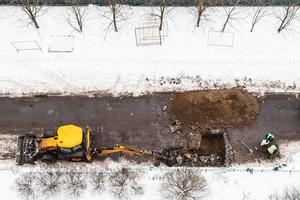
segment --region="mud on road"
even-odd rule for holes
[[[224,128],[232,128],[245,126],[250,124],[256,117],[259,111],[259,103],[256,97],[241,89],[220,89],[222,90],[202,91],[188,92],[175,94],[173,95],[170,108],[170,113],[173,118],[179,120],[183,124],[196,126],[203,132],[213,129]]]
[[[224,143],[218,136],[210,138],[205,136],[202,129],[188,126],[173,133],[169,125],[175,121],[174,116],[170,116],[170,102],[177,94],[165,93],[138,97],[124,97],[120,98],[108,97],[96,97],[92,98],[75,96],[57,97],[19,98],[0,98],[0,134],[24,134],[31,131],[41,134],[44,129],[53,128],[59,125],[72,123],[82,126],[91,126],[93,133],[93,146],[100,148],[105,148],[120,144],[140,149],[154,150],[167,152],[173,157],[179,154],[184,159],[179,161],[190,166],[192,161],[196,159],[195,166],[203,166],[202,160],[216,166],[223,165],[219,161],[224,162]],[[216,120],[218,126],[227,125],[228,131],[229,141],[232,145],[236,162],[246,162],[254,158],[237,139],[242,140],[252,148],[259,144],[261,139],[265,133],[270,131],[274,133],[277,139],[285,139],[289,140],[300,139],[300,100],[290,95],[267,95],[260,103],[260,112],[253,118],[257,111],[257,106],[254,102],[252,96],[249,97],[250,101],[245,101],[232,108],[236,113],[226,121]],[[192,115],[202,122],[207,119],[203,113],[210,114],[210,109],[196,108],[201,111],[202,115]],[[236,100],[241,98],[228,95],[226,101],[230,106],[225,105],[225,109],[230,109]],[[248,116],[244,117],[237,114],[239,109],[245,108],[249,108]],[[201,102],[201,108],[209,104],[212,109],[211,97],[203,96],[210,99],[210,103]],[[189,151],[189,145],[201,147],[196,151]],[[242,117],[243,121],[236,121],[240,126],[233,126],[236,117]],[[224,102],[219,98],[214,102],[223,104],[217,109],[224,107]],[[209,117],[213,119],[221,119],[223,112],[218,112],[217,118]],[[255,152],[255,156],[263,158],[264,154],[260,152]],[[188,115],[183,108],[180,112],[184,115]],[[178,153],[178,149],[183,148]]]

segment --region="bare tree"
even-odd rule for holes
[[[280,8],[280,10],[278,14],[277,15],[278,20],[279,18],[280,24],[280,25],[278,29],[277,28],[278,33],[288,28],[297,18],[299,18],[298,12],[300,7],[299,6],[300,4],[298,0],[285,0],[286,6]]]
[[[236,9],[240,1],[241,0],[229,0],[224,3],[227,5],[223,5],[223,7],[225,14],[226,19],[224,23],[221,31],[224,32],[229,22],[230,25],[231,21],[239,19],[237,17],[237,15],[241,14],[239,13],[241,12]]]
[[[184,168],[180,169],[178,169],[175,171],[165,174],[161,189],[162,189],[162,193],[163,197],[167,199],[189,200],[196,200],[203,199],[207,194],[207,182],[204,177],[197,173],[193,170]]]
[[[81,195],[85,190],[87,188],[86,175],[85,173],[78,171],[72,171],[72,168],[70,168],[66,174],[66,178],[65,183],[66,189],[68,189],[70,193],[73,197],[80,197]]]
[[[251,27],[250,32],[253,32],[255,26],[259,21],[266,16],[267,16],[268,12],[267,12],[269,8],[268,6],[270,5],[266,4],[264,0],[255,0],[253,5],[255,9],[254,15],[252,16]]]
[[[283,194],[281,195],[280,195],[276,193],[273,194],[269,196],[269,199],[272,200],[300,200],[300,190],[294,187],[290,188],[286,188]]]
[[[250,193],[245,193],[244,191],[243,195],[242,200],[250,200]]]
[[[164,22],[166,15],[168,15],[170,11],[174,9],[168,7],[169,3],[170,5],[170,0],[153,0],[151,1],[150,1],[149,5],[158,4],[158,11],[153,11],[153,13],[151,13],[151,15],[159,18],[159,31],[162,31]]]
[[[159,16],[160,20],[159,31],[161,31],[163,26],[163,22],[166,9],[166,0],[161,0],[160,2],[159,9],[160,7],[160,12]]]
[[[46,0],[13,0],[12,2],[17,4],[26,14],[30,20],[31,23],[33,23],[36,29],[39,29],[40,27],[37,21],[37,19],[42,13],[43,15],[42,9],[47,2]]]
[[[105,184],[105,174],[99,169],[94,169],[92,170],[91,171],[90,176],[90,180],[92,188],[94,192],[100,193],[104,190]]]
[[[192,15],[195,17],[196,21],[196,27],[198,28],[200,27],[200,23],[202,20],[209,21],[208,16],[206,11],[208,7],[213,5],[213,0],[194,0],[194,4],[193,7],[189,7],[189,11],[190,10]]]
[[[137,179],[140,175],[136,173],[131,171],[125,168],[123,168],[112,171],[111,175],[109,179],[110,186],[110,190],[113,194],[116,197],[120,199],[125,199],[129,196],[133,194],[136,195],[142,195],[144,192],[143,187],[141,186],[137,183]]]
[[[22,174],[15,180],[16,188],[16,189],[20,195],[26,199],[30,199],[34,198],[35,194],[34,189],[34,185],[35,177],[33,173],[32,172],[28,172],[23,174]]]
[[[68,22],[71,27],[76,31],[80,33],[84,32],[83,31],[84,22],[87,8],[87,5],[85,0],[66,0],[66,3],[70,6],[71,12],[71,13],[67,19]]]
[[[115,32],[118,32],[118,22],[124,21],[127,20],[127,13],[125,12],[124,11],[126,7],[126,0],[105,0],[106,5],[108,6],[108,10],[103,11],[103,17],[107,18],[109,21],[109,23],[106,29],[107,33],[110,28],[112,25]]]
[[[62,183],[61,177],[61,173],[58,172],[53,169],[46,172],[40,172],[37,179],[38,185],[41,186],[42,194],[44,194],[48,196],[51,196],[60,192]]]

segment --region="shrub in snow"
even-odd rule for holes
[[[190,200],[196,200],[204,198],[207,194],[207,182],[205,178],[204,177],[193,170],[184,168],[180,169],[178,169],[175,171],[170,172],[164,175],[164,179],[161,188],[161,192],[163,197],[167,199]]]
[[[65,175],[65,189],[69,191],[70,196],[76,197],[80,197],[85,191],[87,189],[86,174],[86,173],[79,171],[74,171],[68,170]]]
[[[273,194],[269,196],[269,199],[272,200],[300,200],[300,188],[293,187],[291,188],[285,188],[284,194],[280,195],[276,193]]]
[[[143,195],[144,191],[142,186],[138,184],[137,180],[139,176],[139,174],[135,172],[129,170],[125,168],[120,168],[122,169],[117,169],[112,171],[110,176],[109,179],[109,184],[110,190],[114,196],[120,199],[128,199],[130,196],[135,195]]]
[[[15,180],[16,188],[16,189],[20,196],[24,199],[34,199],[35,195],[34,188],[34,182],[36,178],[36,176],[31,172],[27,172],[22,174]]]
[[[37,177],[37,184],[38,184],[42,194],[46,196],[52,196],[59,193],[61,190],[62,182],[62,178],[61,173],[54,170],[55,169],[50,169],[49,171],[45,172],[40,172]]]
[[[89,177],[91,185],[93,192],[100,193],[105,190],[105,175],[101,169],[96,168],[90,171],[92,172],[89,173],[90,177]]]

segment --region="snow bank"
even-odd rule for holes
[[[290,188],[294,186],[299,188],[300,168],[300,142],[293,142],[280,147],[284,158],[274,163],[265,164],[258,166],[249,165],[235,166],[227,168],[192,168],[203,175],[208,180],[208,195],[206,199],[218,200],[223,199],[239,200],[248,197],[245,199],[267,199],[271,194],[278,193],[282,193],[286,187]],[[108,159],[100,162],[96,161],[91,164],[85,163],[74,163],[62,162],[55,164],[54,168],[59,171],[65,172],[66,167],[74,171],[89,172],[93,169],[102,169],[104,173],[111,173],[111,169],[126,167],[141,174],[138,180],[139,185],[143,186],[145,193],[141,196],[131,196],[130,199],[162,199],[160,192],[160,186],[163,180],[163,174],[179,168],[158,167],[160,168],[132,164],[128,161],[124,161],[117,163]],[[12,160],[0,161],[0,183],[2,194],[8,199],[21,199],[16,190],[15,185],[15,180],[24,173],[29,172],[43,172],[49,170],[49,166],[39,163],[34,166],[27,165],[21,166],[16,166]],[[92,192],[90,184],[79,199],[113,199],[112,195],[107,189],[99,194]],[[68,197],[66,192],[60,192],[60,193],[46,198],[53,199],[72,199],[72,197]],[[286,163],[288,166],[280,168],[277,172],[272,169],[280,163]],[[247,167],[254,168],[253,173],[247,172]],[[42,198],[41,194],[37,194],[38,198]]]
[[[5,135],[0,133],[0,160],[3,159],[11,158],[15,153],[17,148],[17,136],[13,135]]]
[[[116,96],[129,93],[136,95],[152,92],[194,90],[212,88],[243,86],[250,91],[258,92],[275,91],[288,91],[295,92],[299,91],[300,78],[299,71],[300,62],[299,51],[300,35],[295,31],[287,31],[279,34],[276,32],[278,24],[277,18],[273,15],[268,15],[256,26],[254,32],[250,34],[251,16],[254,12],[254,8],[237,8],[241,11],[238,17],[240,20],[232,22],[232,26],[228,27],[227,32],[234,32],[233,48],[208,45],[208,39],[209,31],[219,31],[224,20],[222,8],[213,8],[208,10],[211,19],[210,23],[202,25],[201,29],[195,29],[193,18],[186,8],[175,8],[166,19],[168,24],[168,35],[161,46],[136,47],[134,32],[134,28],[141,24],[150,18],[151,8],[135,7],[130,10],[127,21],[119,23],[119,33],[109,31],[107,35],[105,31],[108,21],[101,16],[101,11],[89,5],[84,27],[84,32],[80,34],[71,29],[66,19],[69,11],[67,7],[53,7],[45,8],[46,12],[38,19],[41,29],[36,31],[28,22],[24,12],[16,7],[0,7],[0,70],[0,93],[10,95],[23,95],[37,93],[82,94],[88,92],[95,92],[110,93]],[[70,53],[49,53],[48,49],[50,40],[52,35],[74,35],[74,51]],[[37,41],[42,48],[42,52],[38,50],[17,52],[11,44],[14,41]],[[296,31],[299,26],[300,21],[291,25]],[[277,8],[270,8],[269,12],[273,13]]]

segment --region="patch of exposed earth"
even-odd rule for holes
[[[254,96],[241,89],[223,89],[221,90],[202,91],[178,93],[173,95],[170,106],[170,115],[175,120],[179,120],[182,125],[189,126],[196,126],[202,133],[207,132],[213,129],[226,128],[234,128],[247,126],[253,122],[259,111],[259,104],[258,99]]]

